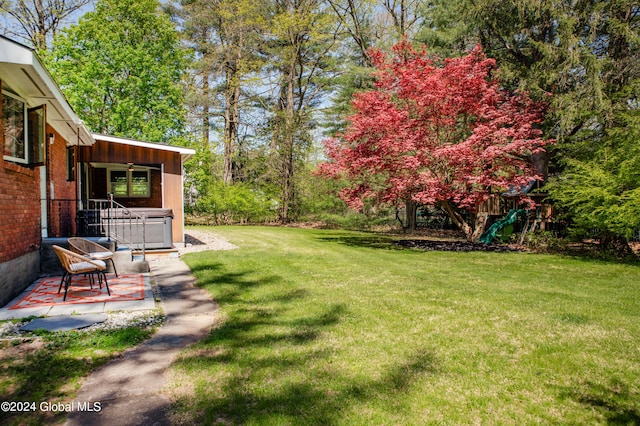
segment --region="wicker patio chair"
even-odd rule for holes
[[[113,259],[114,253],[101,245],[92,241],[83,238],[73,237],[67,240],[71,250],[95,260],[110,261],[113,267],[114,274],[118,277],[117,271]]]
[[[110,293],[105,273],[106,265],[104,261],[91,259],[79,254],[55,245],[52,246],[65,271],[59,286],[58,293],[62,290],[63,283],[65,291],[63,301],[66,301],[67,292],[72,280],[73,275],[88,275],[91,288],[93,288],[94,278],[94,274],[98,274],[99,283],[99,287],[102,288],[102,282],[103,278],[109,297]]]

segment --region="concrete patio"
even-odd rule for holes
[[[57,303],[45,302],[40,306],[17,308],[15,307],[41,283],[42,278],[37,280],[4,307],[0,308],[0,320],[16,319],[34,316],[44,316],[48,317],[70,315],[97,314],[118,311],[129,311],[152,310],[156,308],[155,299],[151,285],[151,273],[138,274],[144,281],[144,298],[139,300],[117,301],[111,301],[105,296],[104,301],[95,301],[95,297],[86,297],[86,303],[82,303],[82,297],[77,298],[72,302],[63,302],[64,290],[56,298]],[[68,292],[81,292],[82,288],[71,286]],[[112,274],[107,274],[108,281],[113,282],[117,278]],[[62,277],[52,277],[57,283]],[[106,295],[106,289],[102,290]],[[37,302],[32,304],[37,305]]]

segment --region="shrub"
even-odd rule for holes
[[[554,232],[537,230],[526,235],[526,245],[533,251],[547,253],[556,253],[566,251],[567,247],[567,241],[558,237]]]

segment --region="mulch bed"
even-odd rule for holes
[[[521,249],[505,245],[474,243],[463,241],[442,241],[419,239],[405,239],[396,241],[396,244],[402,247],[419,249],[429,251],[444,251],[467,252],[475,251],[492,252],[515,252],[522,251]]]

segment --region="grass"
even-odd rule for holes
[[[173,366],[175,392],[174,421],[189,424],[315,424],[319,425],[424,424],[640,424],[640,270],[637,266],[549,255],[514,253],[466,253],[422,252],[398,249],[384,236],[352,232],[258,227],[221,227],[212,229],[242,248],[232,251],[195,253],[184,257],[200,282],[221,306],[221,321],[208,338],[183,353]]]
[[[0,424],[15,425],[35,425],[59,423],[63,421],[66,413],[62,411],[49,411],[40,409],[40,403],[63,404],[71,402],[85,376],[110,360],[126,349],[136,345],[148,338],[153,332],[153,328],[130,327],[116,330],[99,330],[88,332],[51,332],[39,331],[34,337],[21,340],[5,341],[0,353],[0,400],[35,403],[35,410],[29,409],[22,412],[0,412]]]

